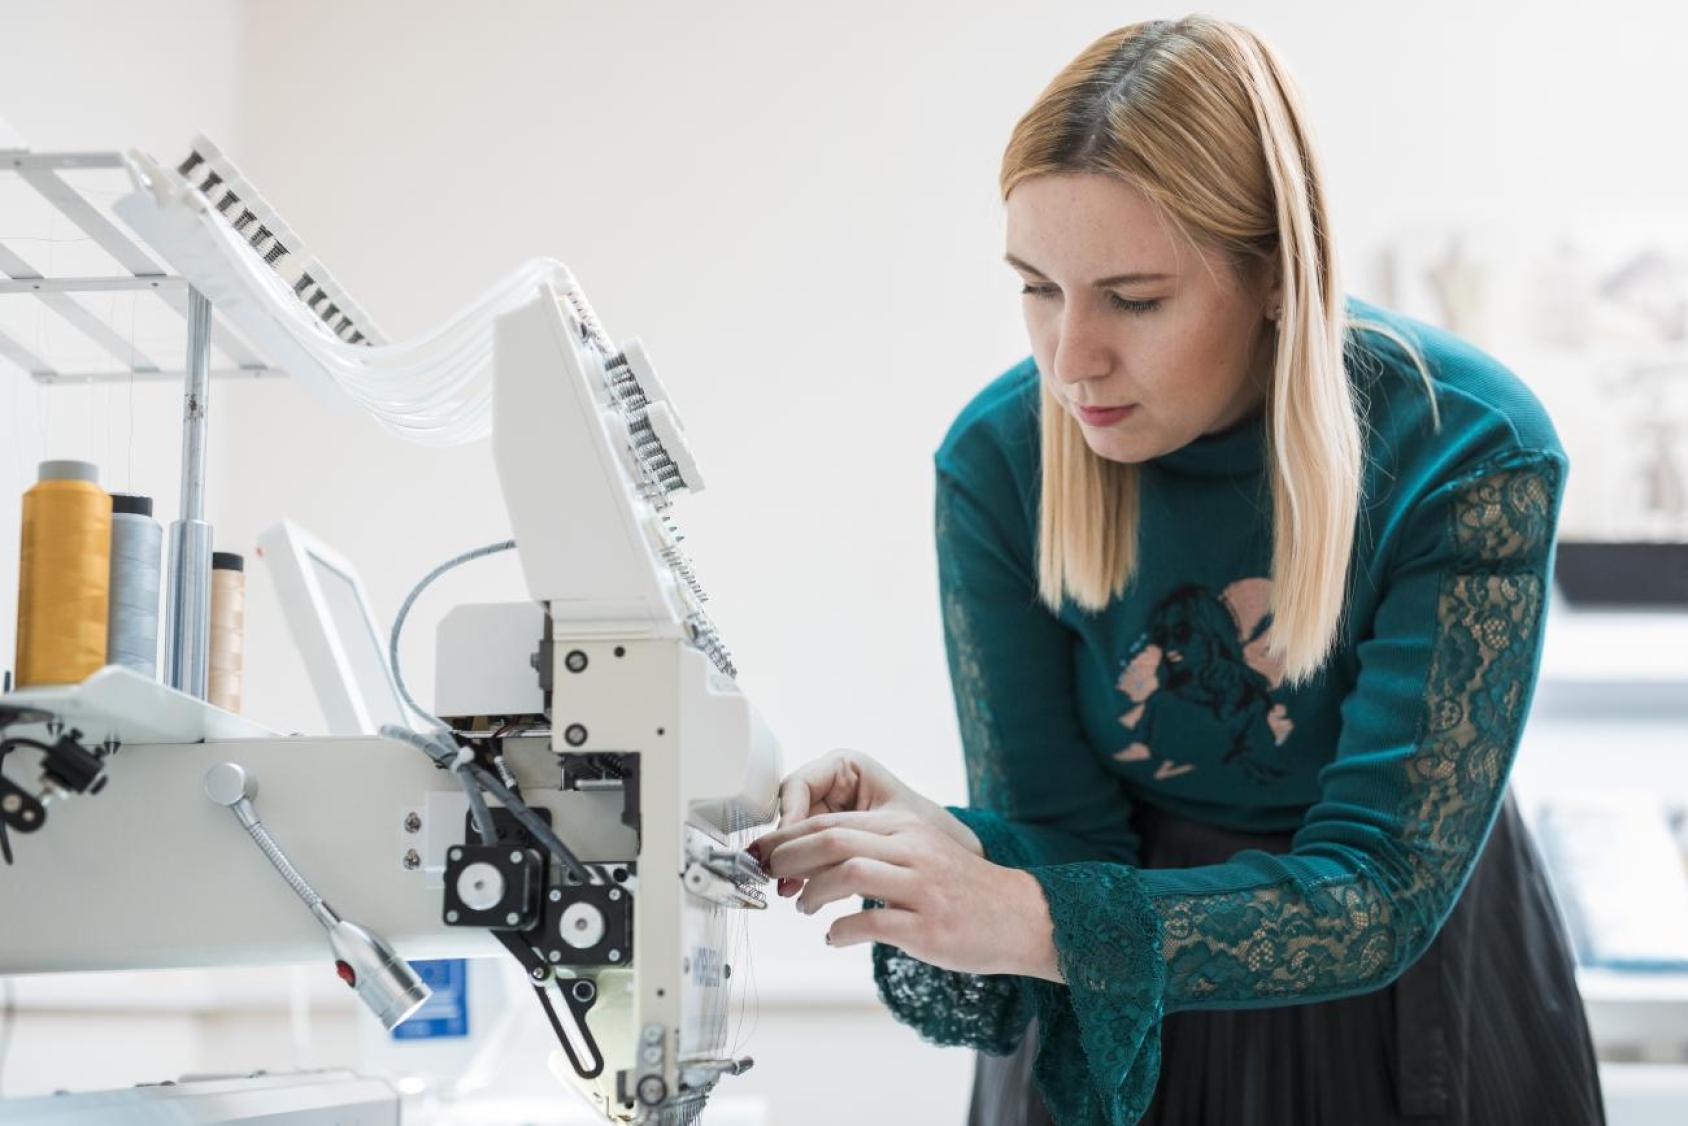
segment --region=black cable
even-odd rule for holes
[[[498,843],[497,833],[484,797],[478,784],[471,776],[466,768],[459,768],[454,771],[463,787],[469,806],[471,817],[483,844],[492,845]]]
[[[448,742],[451,733],[445,732],[432,737],[395,724],[382,725],[379,733],[384,737],[408,744],[424,752],[440,766],[473,778],[480,787],[497,798],[510,813],[553,855],[582,883],[591,883],[590,875],[576,855],[562,841],[527,805],[497,778],[476,763],[470,762],[458,768],[455,745]]]

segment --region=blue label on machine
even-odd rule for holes
[[[468,1036],[467,963],[465,959],[416,960],[409,963],[431,991],[431,995],[413,1015],[391,1031],[392,1038],[399,1040]]]

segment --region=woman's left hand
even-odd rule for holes
[[[886,906],[838,917],[831,925],[826,941],[837,947],[872,941],[885,942],[926,963],[948,970],[985,974],[1026,974],[1060,980],[1054,966],[1052,927],[1041,885],[1026,871],[999,866],[977,856],[948,835],[905,810],[837,811],[810,817],[762,836],[750,847],[769,875],[808,881],[795,905],[808,915],[828,903],[855,895],[881,900]]]

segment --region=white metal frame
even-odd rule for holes
[[[29,295],[41,301],[121,363],[124,370],[109,373],[60,371],[17,341],[0,332],[0,354],[43,383],[125,381],[131,378],[183,378],[184,372],[167,372],[148,357],[135,353],[126,338],[74,295],[115,290],[150,290],[183,317],[185,333],[189,306],[186,279],[173,275],[61,176],[64,171],[123,168],[125,158],[118,152],[44,153],[0,149],[0,173],[10,173],[39,192],[49,203],[123,267],[129,274],[109,277],[46,278],[21,252],[0,242],[0,295]],[[210,371],[215,377],[259,377],[280,375],[221,320],[213,320],[212,341],[237,366]]]

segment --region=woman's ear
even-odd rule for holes
[[[1263,298],[1263,309],[1266,319],[1275,322],[1280,319],[1283,303],[1283,293],[1281,265],[1277,257],[1274,256],[1263,263],[1265,290]]]

